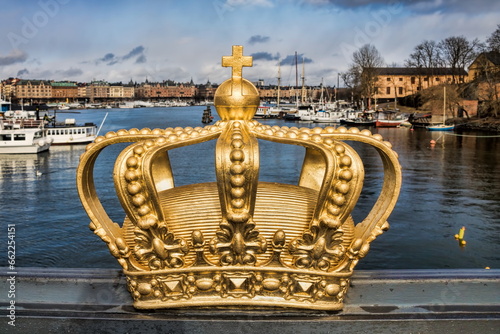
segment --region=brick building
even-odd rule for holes
[[[66,99],[74,99],[78,98],[78,86],[76,82],[70,82],[64,81],[66,82],[51,82],[50,84],[52,87],[52,94],[50,98],[59,99],[59,100]]]
[[[44,80],[21,80],[16,83],[15,97],[19,99],[50,99],[52,96],[52,86],[50,81]]]

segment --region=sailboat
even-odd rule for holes
[[[447,125],[445,124],[446,114],[446,86],[444,87],[443,110],[443,120],[441,124],[431,125],[427,126],[428,131],[450,131],[454,130],[455,126],[456,125]]]

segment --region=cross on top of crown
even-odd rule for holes
[[[237,45],[232,45],[232,56],[222,56],[222,67],[232,67],[232,78],[234,79],[242,77],[242,66],[251,67],[253,64],[251,56],[243,56],[243,46]]]

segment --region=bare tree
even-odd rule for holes
[[[405,62],[407,67],[428,68],[432,68],[439,67],[443,66],[443,62],[438,45],[435,41],[425,40],[414,48],[414,51]]]
[[[489,51],[495,51],[500,52],[500,24],[496,26],[498,27],[497,28],[490,36],[486,41],[487,45]]]
[[[351,98],[354,102],[354,99],[358,100],[360,96],[360,83],[361,79],[360,77],[360,73],[357,68],[353,65],[351,65],[347,71],[340,74],[340,76],[345,85],[348,89],[350,92]]]
[[[407,67],[421,68],[425,68],[427,71],[419,71],[418,78],[418,85],[422,88],[422,76],[428,77],[428,83],[432,82],[434,74],[436,68],[444,66],[444,62],[441,55],[441,51],[436,42],[431,40],[425,40],[414,48],[414,52],[410,54],[409,58],[405,62]]]
[[[464,36],[457,36],[455,37],[449,37],[439,42],[438,47],[440,49],[443,59],[447,66],[452,69],[453,80],[454,84],[458,81],[456,77],[459,76],[463,69],[470,65],[477,56],[480,50],[483,46],[477,38],[469,42]]]
[[[375,85],[378,74],[378,68],[384,66],[384,61],[377,49],[372,44],[366,44],[354,52],[352,58],[353,64],[351,65],[352,71],[356,72],[359,78],[359,85],[362,97],[367,98],[368,100],[368,107],[371,107],[371,99],[375,92]]]

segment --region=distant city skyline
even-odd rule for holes
[[[277,84],[278,63],[281,63],[281,85],[295,85],[295,51],[299,62],[299,77],[304,62],[306,85],[337,85],[338,73],[347,70],[353,52],[368,42],[376,47],[388,65],[395,64],[402,65],[416,46],[424,40],[438,41],[453,36],[463,36],[470,40],[477,38],[484,42],[500,23],[500,1],[429,0],[403,1],[361,0],[269,0],[157,1],[39,0],[35,1],[10,1],[2,4],[0,34],[0,79],[15,77],[24,79],[65,80],[84,82],[95,80],[128,83],[131,79],[135,82],[173,80],[177,82],[220,83],[230,77],[230,69],[220,67],[221,57],[231,54],[231,45],[244,45],[244,55],[252,55],[254,59],[253,68],[244,68],[243,75],[251,81],[264,80],[266,84]]]

